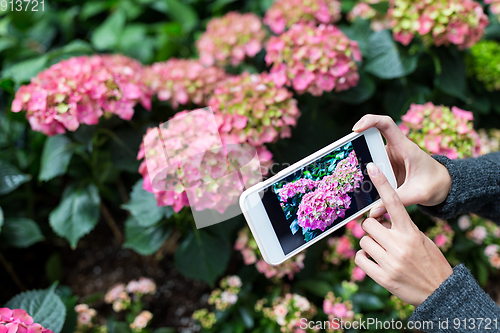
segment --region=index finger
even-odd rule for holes
[[[406,137],[404,134],[396,124],[391,117],[387,116],[383,116],[369,114],[362,117],[353,127],[353,131],[357,132],[361,132],[368,129],[372,127],[378,128],[387,141],[388,144],[395,144],[405,142]]]
[[[391,217],[393,228],[398,229],[407,229],[412,228],[413,230],[412,222],[404,206],[396,192],[380,169],[373,163],[368,163],[367,168],[371,180],[378,192],[382,200],[387,211]]]

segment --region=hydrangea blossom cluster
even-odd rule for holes
[[[495,41],[489,40],[487,41],[481,41],[472,47],[470,56],[467,60],[467,64],[468,72],[476,77],[476,79],[484,83],[487,90],[492,91],[496,91],[500,90],[500,69],[498,65],[500,61],[500,44]]]
[[[210,312],[208,309],[204,308],[204,309],[197,310],[193,313],[192,318],[196,320],[201,324],[203,328],[207,329],[211,329],[213,326],[217,321],[216,317],[214,312]]]
[[[129,295],[126,290],[126,285],[123,283],[119,283],[110,288],[106,294],[104,299],[106,303],[111,304],[114,311],[119,312],[129,308],[131,303],[131,299]]]
[[[145,328],[146,328],[149,323],[153,317],[152,313],[149,311],[143,311],[137,315],[134,319],[132,323],[129,324],[129,326],[132,330],[134,332],[140,332]]]
[[[184,111],[178,113],[164,125],[159,128],[148,129],[138,154],[138,159],[144,159],[140,166],[139,171],[144,179],[143,186],[145,190],[154,193],[159,206],[172,206],[176,213],[186,206],[191,206],[194,210],[215,209],[221,213],[238,200],[243,188],[239,172],[235,172],[240,166],[248,166],[243,177],[246,186],[252,185],[259,180],[256,174],[260,172],[260,167],[265,167],[271,163],[272,154],[263,146],[254,147],[237,145],[222,145],[226,138],[218,132],[216,123],[212,113],[201,110],[190,112]],[[253,160],[256,151],[260,164]]]
[[[220,285],[220,289],[213,290],[208,300],[208,304],[215,305],[215,308],[220,311],[224,311],[225,310],[236,303],[238,299],[238,295],[241,289],[242,284],[241,280],[238,276],[234,275],[235,276],[229,276],[221,280]]]
[[[425,151],[432,154],[442,154],[452,159],[479,156],[480,150],[480,141],[479,136],[473,128],[473,116],[472,112],[462,110],[454,106],[451,108],[444,106],[437,106],[429,102],[425,104],[412,104],[406,114],[401,117],[402,122],[399,127],[405,135],[418,145]]]
[[[279,195],[282,207],[289,198],[293,198],[298,192],[304,194],[308,192],[313,191],[317,186],[317,182],[309,179],[301,178],[293,182],[288,183],[283,186],[279,192]]]
[[[454,232],[450,225],[446,221],[437,219],[436,221],[436,225],[429,229],[426,234],[444,253],[451,247],[453,242]]]
[[[409,44],[415,35],[420,35],[424,43],[437,45],[435,46],[454,44],[461,48],[469,48],[479,41],[483,36],[485,27],[488,25],[489,21],[487,16],[483,11],[481,4],[472,0],[448,0],[444,1],[440,0],[419,1],[407,0],[391,0],[388,15],[392,23],[394,39],[405,45]]]
[[[484,251],[485,256],[487,257],[492,267],[500,269],[500,254],[497,252],[500,247],[500,227],[491,221],[487,220],[475,215],[463,215],[458,220],[458,225],[461,230],[466,232],[466,237],[478,244],[485,246]]]
[[[227,75],[223,69],[218,67],[212,66],[207,67],[203,65],[197,60],[172,58],[164,62],[157,62],[145,69],[145,82],[158,97],[162,101],[170,101],[175,109],[180,104],[185,105],[191,103],[198,105],[207,104],[208,98],[213,91],[217,83],[225,79]]]
[[[137,295],[140,297],[144,295],[153,294],[156,292],[156,285],[154,281],[152,279],[144,277],[141,277],[137,280],[132,280],[127,284],[126,289],[128,293]]]
[[[390,304],[393,306],[397,313],[399,319],[404,320],[408,318],[414,312],[415,308],[416,307],[412,305],[405,302],[401,300],[397,297],[393,295],[390,298]]]
[[[92,322],[95,317],[97,313],[95,309],[91,308],[86,304],[77,304],[74,309],[77,314],[77,326],[80,330],[86,328],[90,328],[93,326],[93,322]]]
[[[347,20],[352,22],[358,17],[366,20],[370,20],[370,28],[375,31],[380,31],[385,29],[390,28],[390,23],[387,18],[372,7],[371,4],[377,4],[386,0],[361,0],[354,6],[347,16]]]
[[[235,66],[243,62],[246,56],[253,57],[261,51],[263,41],[266,37],[266,33],[262,26],[260,18],[254,14],[250,13],[243,14],[236,12],[230,12],[222,17],[211,19],[207,26],[206,32],[203,33],[196,43],[197,48],[200,56],[200,61],[203,65],[210,66],[215,64],[222,65],[230,64]]]
[[[480,129],[479,131],[479,135],[481,142],[481,149],[480,154],[483,155],[493,152],[496,152],[500,150],[500,130],[498,129],[492,129],[488,131],[484,130],[485,129]]]
[[[319,229],[323,231],[335,221],[338,217],[345,218],[345,213],[349,208],[351,203],[351,199],[348,193],[361,186],[363,175],[359,167],[357,157],[353,150],[349,156],[338,163],[332,175],[326,176],[317,183],[317,189],[304,195],[300,204],[297,214],[298,225],[304,228],[309,228],[312,230]]]
[[[94,125],[98,123],[100,117],[104,114],[115,114],[126,120],[130,120],[134,113],[134,107],[139,101],[148,110],[151,106],[151,92],[144,82],[144,71],[142,65],[138,62],[122,55],[95,55],[90,57],[86,56],[74,57],[60,62],[41,72],[31,80],[30,84],[22,86],[17,91],[11,108],[13,112],[25,111],[28,120],[33,130],[42,132],[47,135],[54,135],[76,130],[80,124]]]
[[[284,85],[291,86],[299,94],[308,92],[315,96],[320,96],[323,92],[340,91],[346,90],[357,85],[359,77],[356,61],[360,61],[362,57],[357,42],[349,39],[346,35],[335,26],[322,24],[317,27],[306,24],[295,24],[287,31],[281,35],[271,37],[266,47],[267,54],[265,60],[268,65],[273,65],[270,72],[276,85],[280,88]]]
[[[248,265],[254,264],[259,272],[259,273],[263,274],[269,279],[279,280],[286,276],[290,279],[293,279],[295,273],[301,271],[304,267],[305,252],[301,253],[278,265],[274,266],[269,265],[264,261],[256,243],[247,226],[239,231],[237,239],[234,248],[241,252],[245,264]]]
[[[276,34],[281,34],[288,28],[297,23],[302,23],[327,24],[337,22],[341,17],[341,6],[340,1],[336,0],[276,0],[268,10],[264,17],[264,23],[269,26],[271,30]]]
[[[217,310],[224,311],[228,309],[238,301],[238,295],[242,286],[242,282],[239,276],[234,275],[232,276],[228,276],[222,279],[219,284],[220,288],[213,290],[208,300],[208,304],[214,305]],[[204,328],[209,329],[217,322],[217,320],[214,312],[209,312],[209,310],[204,308],[196,311],[192,315],[193,319],[199,321]]]
[[[323,258],[326,263],[330,263],[334,265],[340,265],[342,262],[349,261],[353,264],[353,260],[355,256],[356,252],[359,247],[359,239],[363,237],[365,233],[361,226],[363,220],[353,220],[346,224],[345,233],[341,236],[330,237],[327,243],[328,245],[323,254]],[[352,271],[351,278],[354,280],[360,280],[355,277],[361,277],[361,273],[358,271],[354,272],[354,266],[351,265]]]
[[[266,307],[267,301],[266,299],[257,301],[254,309],[258,312],[262,312],[265,317],[277,323],[280,327],[281,332],[285,333],[306,332],[300,329],[300,321],[302,318],[311,319],[317,312],[316,307],[303,296],[296,294],[287,293],[284,297],[275,298],[270,306]]]
[[[5,333],[53,333],[52,331],[43,327],[39,324],[34,322],[33,318],[23,309],[18,309],[0,308],[0,332]]]
[[[345,235],[338,237],[332,237],[328,239],[328,247],[324,254],[324,258],[325,262],[331,263],[335,265],[339,265],[343,261],[353,259],[356,253],[355,246],[352,238],[347,235]]]
[[[490,5],[489,7],[492,13],[498,16],[499,22],[500,20],[500,0],[485,0],[484,3]]]
[[[326,328],[326,332],[343,332],[340,322],[351,322],[362,317],[358,314],[357,316],[354,312],[352,302],[348,300],[344,300],[340,297],[336,297],[333,292],[328,292],[323,302],[323,310],[329,319],[329,324]]]
[[[106,303],[111,304],[115,312],[119,312],[129,308],[131,304],[131,295],[133,295],[136,299],[140,299],[142,296],[150,294],[151,295],[156,292],[156,285],[152,279],[142,277],[137,280],[132,280],[127,284],[119,283],[110,288],[105,295],[104,299]]]
[[[293,94],[285,88],[277,87],[271,76],[265,72],[260,74],[251,74],[244,72],[243,74],[229,78],[218,85],[208,103],[208,104],[219,117],[219,130],[223,136],[232,142],[242,143],[247,141],[254,146],[258,146],[275,141],[279,138],[286,138],[291,136],[291,126],[295,126],[300,115],[300,111],[297,107],[297,101],[293,98]]]

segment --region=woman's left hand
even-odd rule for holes
[[[356,254],[355,263],[359,267],[376,282],[402,300],[417,307],[440,286],[453,272],[451,267],[438,247],[424,234],[418,228],[412,221],[397,194],[384,175],[375,164],[371,163],[367,166],[369,175],[379,194],[391,218],[391,225],[388,229],[376,219],[368,218],[363,222],[362,227],[368,233],[360,241],[361,250]]]

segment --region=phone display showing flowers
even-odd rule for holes
[[[335,150],[299,171],[274,184],[273,189],[280,201],[281,206],[288,221],[292,221],[290,225],[290,231],[295,235],[301,228],[306,242],[313,239],[319,232],[323,232],[339,218],[345,218],[347,210],[351,207],[353,191],[360,187],[364,177],[360,168],[352,143],[350,142],[342,147]]]

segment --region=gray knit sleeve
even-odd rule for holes
[[[417,307],[409,319],[408,324],[415,328],[419,327],[421,331],[429,333],[466,332],[472,331],[477,333],[484,332],[496,332],[500,331],[500,308],[482,289],[466,267],[462,264],[455,267],[452,275],[442,283],[440,287],[421,304]]]
[[[450,218],[464,212],[473,213],[477,214],[494,221],[500,224],[500,152],[485,155],[477,158],[473,158],[458,160],[451,160],[445,156],[435,155],[433,157],[448,169],[451,179],[451,188],[447,199],[442,203],[436,206],[428,207],[419,205],[419,207],[424,213],[444,219]]]

